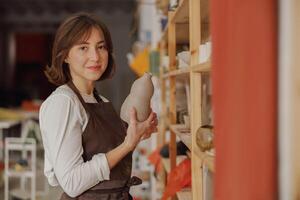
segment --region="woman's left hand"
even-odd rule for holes
[[[157,132],[157,127],[158,123],[157,114],[154,112],[152,110],[149,116],[146,120],[142,122],[138,122],[137,126],[141,126],[139,128],[143,130],[144,130],[143,137],[142,135],[141,140],[148,139],[151,135],[152,133]]]

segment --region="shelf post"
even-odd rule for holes
[[[168,33],[168,44],[169,64],[169,70],[171,71],[176,69],[176,30],[176,24],[170,20],[169,20]],[[173,75],[169,77],[170,85],[170,105],[169,114],[170,124],[175,124],[176,122],[176,79]],[[176,136],[174,132],[170,130],[170,134],[169,153],[171,170],[175,168],[176,166],[176,153],[177,155],[176,148]],[[169,19],[173,18],[174,12],[170,10],[169,15]]]
[[[200,151],[196,143],[196,132],[197,128],[201,126],[201,86],[202,88],[201,81],[201,73],[191,71],[190,73],[191,97],[191,122],[192,144],[192,193],[193,199],[202,200],[203,196],[202,169],[201,171],[202,166],[202,162],[201,158],[197,156],[195,152]],[[199,47],[201,42],[201,21],[200,4],[200,0],[189,0],[189,15],[190,23],[189,27],[190,41],[191,65],[193,66],[198,64]]]

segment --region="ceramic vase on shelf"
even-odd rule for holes
[[[134,106],[137,112],[137,120],[140,121],[144,121],[147,119],[151,112],[151,108],[150,106],[151,102],[151,98],[153,94],[154,90],[154,87],[151,79],[152,75],[149,73],[145,73],[143,76],[133,82],[130,92],[130,93],[126,98],[121,107],[121,110],[120,115],[121,119],[129,123],[130,119],[130,109]]]

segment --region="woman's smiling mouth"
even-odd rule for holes
[[[93,71],[98,71],[102,68],[101,67],[100,65],[96,65],[94,66],[90,66],[86,68],[90,70]]]

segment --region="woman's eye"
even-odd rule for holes
[[[104,45],[100,45],[99,47],[98,45],[98,49],[102,50],[106,50],[106,46]]]
[[[86,46],[82,46],[78,48],[82,51],[88,50],[87,49],[87,47]]]

